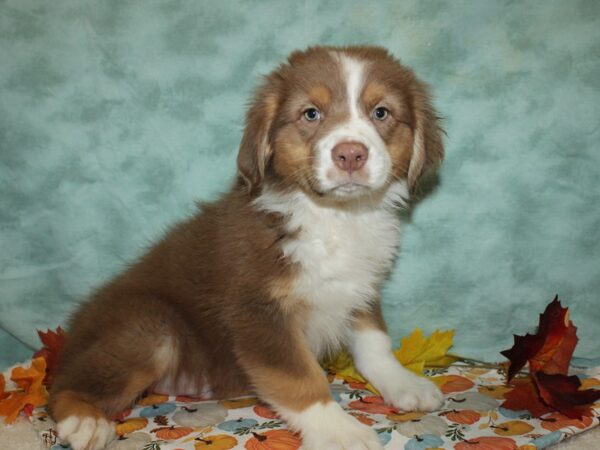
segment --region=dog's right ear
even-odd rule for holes
[[[266,168],[272,155],[272,147],[270,141],[270,132],[277,113],[279,101],[279,79],[272,75],[265,78],[263,85],[258,89],[248,109],[246,116],[245,128],[241,142],[237,159],[238,172],[250,192],[258,188],[264,178]]]
[[[408,183],[410,192],[414,191],[417,183],[423,174],[430,170],[435,168],[440,164],[444,157],[443,131],[440,125],[440,120],[432,104],[430,96],[426,85],[418,80],[413,79],[411,87],[413,110],[415,121],[413,151],[408,172]]]

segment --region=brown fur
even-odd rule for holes
[[[284,229],[286,218],[260,211],[250,206],[265,179],[281,189],[300,189],[317,198],[321,195],[314,181],[314,143],[347,117],[342,76],[329,47],[321,47],[293,53],[287,62],[266,78],[249,109],[238,158],[239,177],[231,191],[215,203],[204,205],[195,217],[175,227],[142,258],[86,301],[71,319],[66,345],[51,392],[50,411],[56,421],[71,415],[113,415],[130,404],[145,391],[164,381],[185,377],[195,380],[192,389],[210,385],[216,397],[236,396],[252,389],[272,403],[296,411],[316,402],[330,400],[326,379],[301,332],[307,306],[291,292],[298,268],[283,257],[281,244],[296,237]],[[382,100],[392,113],[388,122],[375,125],[389,148],[395,178],[408,178],[411,188],[426,169],[435,165],[444,156],[439,126],[424,85],[407,69],[397,63],[385,50],[373,47],[351,47],[342,50],[368,62],[369,71],[363,100],[369,109]],[[386,328],[377,302],[371,311],[356,311],[356,327]],[[316,103],[329,120],[320,127],[303,119],[302,111]],[[413,143],[417,135],[424,143],[413,152]]]
[[[52,415],[55,421],[60,421],[74,415],[85,417],[99,418],[104,417],[104,412],[94,405],[94,401],[83,394],[76,393],[68,390],[64,390],[55,394],[53,397],[52,410]]]
[[[155,349],[167,338],[173,338],[179,358],[178,374],[201,374],[218,397],[234,396],[248,390],[249,385],[233,351],[242,346],[245,352],[257,352],[269,356],[270,352],[272,327],[281,328],[286,321],[283,310],[269,295],[269,287],[290,275],[292,268],[282,261],[278,243],[286,235],[268,214],[255,212],[248,204],[250,198],[240,184],[232,192],[218,203],[205,206],[202,213],[190,221],[180,225],[131,268],[94,295],[73,317],[60,369],[52,388],[53,394],[68,389],[77,389],[92,398],[109,414],[117,412],[121,403],[114,400],[129,394],[124,403],[129,404],[143,391],[167,373],[158,371],[154,356]],[[156,374],[143,388],[130,389],[131,378],[137,371]],[[286,337],[282,328],[281,344],[290,349],[292,337]]]

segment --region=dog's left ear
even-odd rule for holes
[[[411,90],[414,115],[414,125],[413,150],[408,172],[408,186],[410,191],[413,192],[417,184],[422,175],[431,170],[436,168],[441,162],[444,156],[444,148],[442,136],[443,131],[439,123],[440,119],[432,105],[427,86],[418,80],[415,80]]]
[[[245,127],[237,158],[238,173],[244,181],[250,193],[254,191],[261,183],[264,178],[266,168],[272,154],[272,147],[270,141],[270,134],[273,122],[277,114],[279,99],[278,79],[274,76],[268,76],[262,86],[258,89],[246,115]]]

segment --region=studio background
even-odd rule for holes
[[[235,157],[242,130],[245,105],[260,75],[270,72],[291,50],[317,44],[376,44],[385,46],[432,86],[439,112],[445,117],[447,158],[440,173],[438,187],[415,208],[403,231],[401,255],[383,294],[385,315],[394,341],[413,330],[456,329],[454,352],[488,360],[500,360],[498,352],[512,344],[512,334],[533,331],[538,315],[555,294],[559,294],[579,329],[578,357],[600,358],[600,3],[596,1],[319,1],[67,1],[1,0],[0,15],[0,368],[28,358],[39,345],[35,330],[60,326],[85,295],[125,267],[172,224],[192,214],[197,200],[209,200],[227,190],[235,174]]]

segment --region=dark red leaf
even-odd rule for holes
[[[502,406],[514,410],[528,410],[537,418],[553,409],[570,418],[579,419],[592,414],[590,405],[600,398],[600,390],[579,390],[581,383],[576,376],[567,376],[569,365],[578,339],[576,335],[577,329],[569,319],[568,308],[563,308],[556,296],[540,316],[538,330],[535,335],[514,336],[515,343],[511,349],[502,352],[510,361],[508,373],[508,382],[529,362],[530,377],[513,381],[514,389],[505,395],[506,400]]]
[[[34,358],[42,356],[46,361],[46,376],[43,383],[48,386],[51,385],[53,376],[56,370],[57,365],[60,353],[64,345],[66,335],[63,329],[59,326],[55,331],[49,330],[45,333],[37,329],[38,334],[43,345],[43,348],[38,351],[34,354]]]
[[[513,348],[500,352],[511,361],[508,372],[508,382],[524,367],[528,361],[532,373],[542,370],[547,373],[552,374],[558,373],[563,374],[567,373],[572,354],[577,343],[576,328],[569,319],[568,308],[563,309],[557,295],[540,316],[537,334],[528,334],[524,336],[514,336],[514,343]]]
[[[525,410],[529,411],[534,417],[539,417],[545,414],[554,411],[540,399],[539,393],[537,388],[530,377],[513,380],[514,389],[504,394],[505,400],[501,406],[504,408],[514,410],[516,411]]]
[[[544,336],[527,334],[523,336],[514,335],[514,344],[511,349],[502,351],[501,354],[511,361],[507,374],[507,381],[511,381],[516,374],[524,367],[530,357],[536,354],[541,348],[544,342]]]
[[[577,376],[568,376],[560,374],[548,374],[540,371],[533,374],[541,399],[547,404],[567,417],[575,419],[580,419],[584,416],[591,416],[591,412],[590,405],[600,399],[600,390],[591,389],[585,390],[579,390],[581,383]]]

